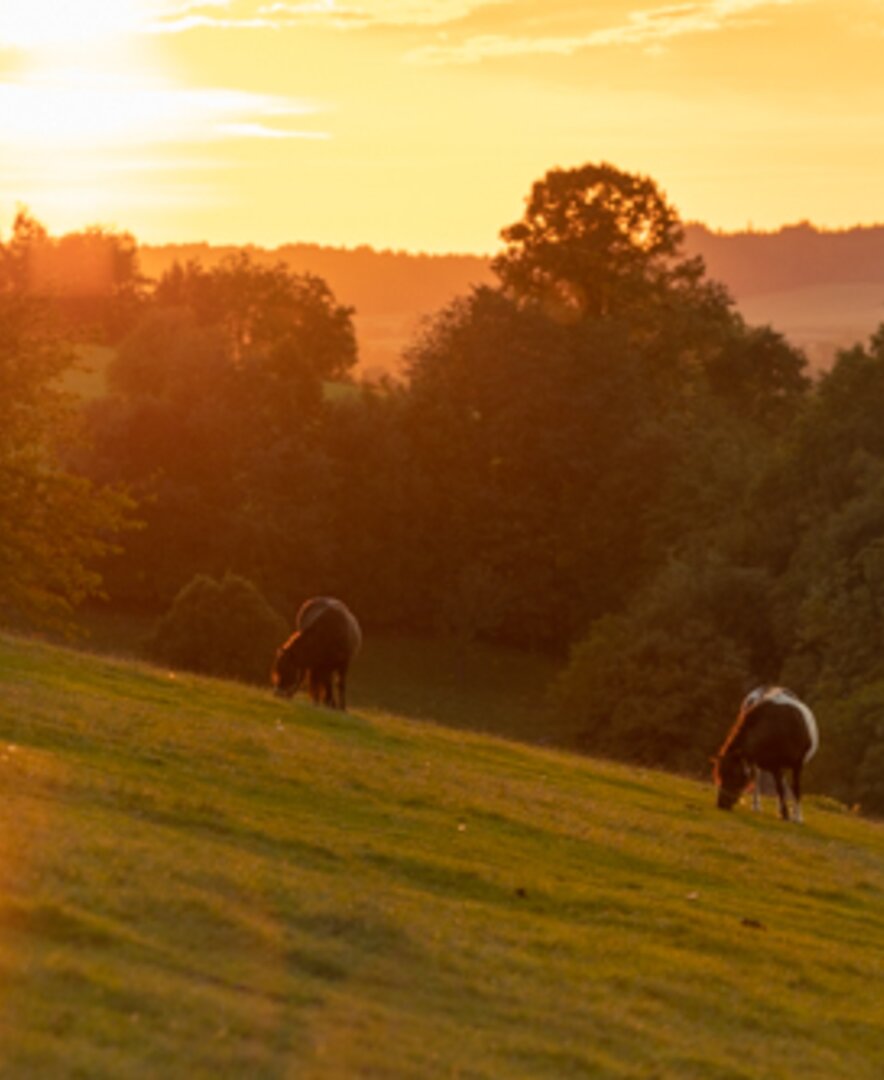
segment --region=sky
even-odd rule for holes
[[[828,229],[884,221],[884,0],[379,0],[0,0],[0,237],[7,235],[18,207],[24,206],[54,234],[93,225],[129,231],[141,242],[253,243],[268,247],[297,242],[434,252],[493,253],[501,229],[519,219],[532,184],[552,168],[604,162],[653,178],[683,218],[721,231],[767,230],[804,220]]]

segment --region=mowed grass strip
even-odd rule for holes
[[[805,827],[783,825],[774,814],[718,813],[709,787],[684,779],[602,763],[368,711],[339,715],[254,690],[0,636],[0,1075],[54,1077],[144,1076],[563,1078],[569,1077],[878,1079],[884,1065],[884,839],[880,825],[844,813],[826,800],[808,800]]]

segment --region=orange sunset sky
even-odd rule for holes
[[[143,243],[201,240],[272,245],[298,241],[431,251],[492,252],[501,228],[519,218],[531,183],[551,167],[603,161],[654,177],[685,219],[720,229],[770,229],[803,219],[830,228],[884,220],[884,0],[704,0],[670,4],[647,0],[13,0],[0,0],[0,231],[5,235],[20,204],[56,233],[95,223],[131,231]]]

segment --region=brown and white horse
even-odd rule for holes
[[[800,800],[801,773],[803,766],[816,753],[819,743],[818,727],[813,712],[794,694],[785,688],[762,686],[753,690],[743,701],[737,719],[715,759],[715,780],[718,786],[717,806],[722,809],[732,809],[746,789],[753,783],[753,809],[760,809],[760,770],[770,772],[775,782],[782,818],[789,821],[790,815],[783,772],[791,769],[795,822],[803,822]]]

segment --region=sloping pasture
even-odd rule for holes
[[[762,816],[718,813],[706,785],[368,711],[338,715],[233,684],[200,679],[0,635],[0,1075],[35,1077],[466,1078],[614,1078],[872,1080],[884,1075],[884,831],[824,800],[809,800],[804,828],[780,823],[770,805]]]

